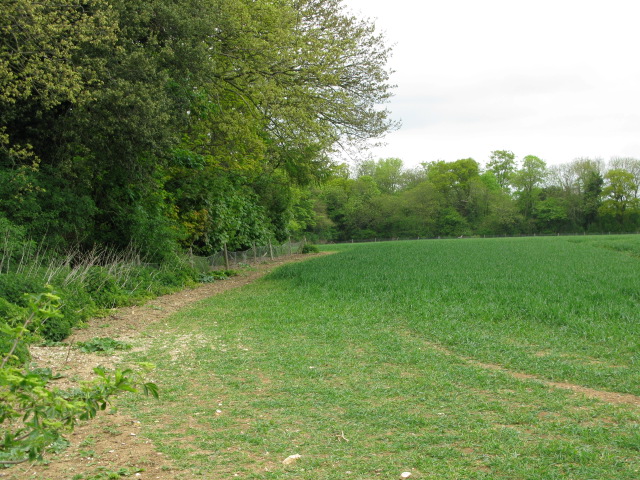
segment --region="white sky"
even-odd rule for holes
[[[404,126],[384,139],[388,145],[371,151],[374,158],[400,157],[409,168],[424,161],[449,160],[472,157],[484,165],[492,150],[512,150],[518,159],[528,155],[537,155],[551,165],[568,162],[579,157],[594,157],[632,156],[640,158],[640,68],[638,26],[640,15],[640,1],[631,0],[344,0],[344,4],[357,16],[375,19],[378,30],[386,35],[387,43],[395,46],[390,66],[394,71],[395,95],[388,107]]]

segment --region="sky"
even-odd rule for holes
[[[640,157],[640,61],[638,54],[637,22],[640,14],[640,4],[635,0],[344,0],[344,4],[355,16],[372,19],[394,49],[390,65],[393,70],[394,97],[388,105],[393,118],[402,121],[401,128],[385,137],[386,146],[371,149],[370,156],[377,158],[400,157],[408,168],[434,160],[452,161],[470,157],[485,165],[493,150],[512,150],[518,160],[527,155],[536,155],[551,165],[566,163],[581,157],[609,159],[618,156]]]

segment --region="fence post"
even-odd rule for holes
[[[273,252],[271,239],[269,239],[269,248],[270,256],[271,260],[274,260],[274,257]]]
[[[225,262],[225,266],[226,270],[229,270],[229,262],[227,246],[226,241],[223,246],[224,256]]]
[[[291,237],[289,237],[289,255],[292,255],[292,248]]]
[[[257,255],[256,244],[257,243],[253,242],[253,249],[254,263],[257,263]]]

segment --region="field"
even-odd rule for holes
[[[334,254],[282,267],[251,285],[203,301],[147,332],[153,339],[149,349],[132,357],[156,363],[161,402],[131,397],[123,407],[142,422],[142,432],[179,466],[198,478],[303,479],[397,479],[402,472],[411,472],[414,479],[640,479],[640,236],[467,239],[330,246]],[[281,462],[294,453],[302,457],[288,466]]]

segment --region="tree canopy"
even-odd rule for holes
[[[394,126],[388,111],[380,107],[392,95],[387,62],[390,51],[371,23],[351,16],[339,0],[54,0],[47,2],[11,0],[0,6],[0,215],[17,224],[28,225],[31,234],[62,245],[104,243],[120,246],[133,242],[149,253],[180,245],[206,252],[230,241],[238,247],[260,238],[286,236],[294,209],[293,185],[308,185],[331,172],[330,153],[340,144],[381,136]]]
[[[310,230],[321,238],[342,241],[354,239],[433,237],[446,236],[534,234],[598,232],[632,232],[640,229],[640,202],[637,177],[632,172],[638,161],[630,158],[611,160],[607,168],[601,159],[579,158],[567,164],[549,167],[543,159],[529,154],[518,161],[512,152],[500,150],[492,152],[485,166],[471,158],[462,159],[451,162],[439,161],[423,163],[418,169],[404,169],[400,159],[369,160],[356,168],[352,177],[337,176],[315,189],[311,198],[315,203],[317,224]],[[391,190],[386,185],[397,186]]]

